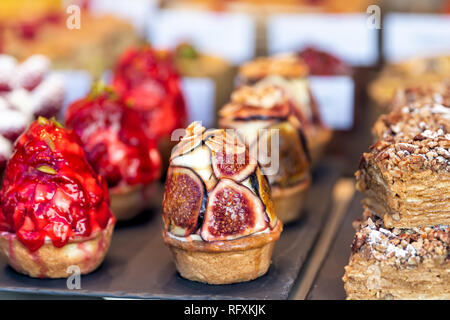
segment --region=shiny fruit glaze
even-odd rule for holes
[[[106,184],[101,176],[97,175],[87,160],[78,138],[73,131],[63,128],[57,121],[40,118],[32,123],[26,132],[22,134],[16,142],[13,155],[8,163],[4,174],[3,185],[0,194],[0,231],[15,233],[20,241],[31,251],[35,251],[43,245],[46,238],[50,239],[55,247],[62,247],[71,239],[81,237],[88,237],[92,234],[105,228],[109,222],[114,223],[115,219],[109,208],[109,200]]]
[[[80,138],[89,161],[100,174],[104,176],[110,188],[150,183],[159,177],[161,168],[161,161],[159,153],[156,148],[155,140],[147,136],[143,128],[145,124],[142,114],[127,106],[123,100],[117,95],[113,89],[98,84],[88,96],[71,104],[66,112],[66,122],[68,127],[73,129]]]
[[[175,69],[172,55],[168,52],[155,50],[149,47],[145,47],[140,49],[133,48],[128,49],[121,57],[114,71],[113,84],[115,88],[125,99],[128,103],[132,104],[133,108],[140,111],[146,119],[148,133],[158,139],[169,136],[175,129],[184,127],[186,122],[187,114],[184,98],[180,86],[180,78]]]

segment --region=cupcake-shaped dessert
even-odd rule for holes
[[[298,55],[292,54],[284,54],[270,57],[260,57],[241,66],[239,70],[238,79],[238,84],[243,85],[247,84],[263,83],[276,85],[285,90],[294,108],[294,113],[302,125],[306,136],[312,162],[314,165],[320,159],[325,147],[332,137],[332,132],[323,123],[315,100],[311,93],[307,79],[308,73],[308,67]]]
[[[87,160],[78,138],[72,131],[64,128],[57,121],[40,118],[31,124],[27,131],[16,141],[13,154],[6,167],[0,197],[0,251],[14,270],[32,277],[55,278],[68,277],[68,267],[74,265],[79,267],[82,274],[90,273],[101,264],[108,249],[116,220],[109,209],[109,200],[106,184],[101,176],[97,175]]]
[[[106,87],[101,83],[97,83],[86,97],[72,103],[69,107],[66,114],[66,122],[68,127],[73,129],[80,138],[88,159],[93,166],[106,180],[111,195],[111,209],[118,220],[126,220],[135,216],[149,205],[152,189],[152,183],[160,176],[161,164],[160,156],[154,139],[148,137],[143,127],[146,125],[141,113],[130,106],[110,87]]]
[[[283,223],[274,215],[273,205],[270,195],[270,187],[257,162],[250,154],[247,147],[231,132],[223,130],[207,130],[194,122],[186,129],[186,134],[173,150],[168,171],[163,202],[164,240],[172,251],[178,271],[186,279],[212,284],[225,284],[252,280],[265,274],[269,268],[275,241],[279,239]]]
[[[181,89],[180,77],[176,71],[172,55],[169,51],[157,50],[147,46],[142,48],[131,48],[124,53],[119,60],[114,71],[113,84],[118,93],[122,95],[127,102],[132,104],[134,109],[139,110],[143,115],[147,122],[146,129],[150,135],[157,139],[158,143],[158,147],[164,160],[168,162],[173,144],[171,138],[172,133],[175,129],[184,128],[186,124],[187,114],[184,98]]]
[[[219,124],[221,128],[234,129],[240,137],[249,147],[251,154],[258,160],[263,174],[267,176],[271,189],[271,193],[276,215],[285,223],[298,219],[301,214],[306,192],[310,184],[310,162],[307,147],[301,125],[295,116],[288,98],[282,89],[274,85],[263,83],[259,83],[253,86],[244,86],[232,93],[231,101],[219,111]]]

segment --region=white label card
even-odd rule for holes
[[[428,14],[417,14],[393,13],[387,15],[383,23],[383,53],[387,61],[392,62],[396,62],[405,59],[423,56],[433,56],[445,54],[450,54],[450,15]]]
[[[367,66],[375,64],[378,58],[377,39],[377,31],[367,27],[367,16],[364,14],[277,14],[271,16],[268,21],[267,32],[268,49],[270,54],[285,52],[299,51],[305,47],[312,46],[335,55],[350,65],[363,65]]]
[[[215,121],[215,84],[211,79],[207,78],[183,77],[182,80],[182,88],[189,114],[189,123],[196,121],[201,121],[204,127],[209,128],[213,126]]]
[[[348,76],[309,76],[309,81],[313,96],[314,96],[318,104],[320,113],[325,124],[331,128],[341,130],[348,130],[353,126],[354,114],[354,82],[352,78]]]
[[[243,14],[233,13],[193,11],[189,10],[168,10],[160,10],[149,24],[149,42],[156,47],[167,48],[174,48],[181,42],[186,41],[194,44],[201,52],[214,55],[219,56],[235,64],[239,64],[254,57],[255,43],[255,28],[253,20],[247,15]]]

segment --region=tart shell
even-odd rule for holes
[[[4,256],[10,266],[18,272],[36,278],[65,278],[71,275],[68,271],[69,266],[78,266],[82,274],[86,274],[95,270],[102,263],[110,245],[114,227],[114,223],[110,220],[106,228],[100,231],[88,238],[83,238],[71,240],[61,248],[55,247],[49,239],[37,250],[32,252],[20,242],[15,234],[7,232],[0,233],[0,254]]]
[[[149,207],[150,203],[150,195],[154,188],[154,184],[153,183],[146,186],[139,185],[139,186],[128,187],[119,189],[114,189],[110,190],[110,201],[111,199],[110,208],[111,210],[118,221],[125,221],[130,220],[135,217],[144,210]]]
[[[262,233],[241,238],[235,240],[207,242],[199,241],[183,241],[170,237],[167,232],[164,232],[164,240],[169,247],[173,255],[177,269],[181,276],[187,279],[204,283],[213,284],[226,284],[249,281],[257,278],[265,274],[270,266],[272,254],[275,243],[279,238],[282,228],[282,224],[279,220],[274,228],[268,233]]]
[[[281,188],[276,186],[272,186],[271,190],[271,196],[273,201],[275,213],[278,218],[285,224],[299,219],[302,215],[304,205],[307,191],[310,185],[310,177],[304,181],[292,187],[286,188]]]

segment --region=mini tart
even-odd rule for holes
[[[65,278],[74,273],[69,267],[76,266],[80,268],[81,274],[87,274],[97,269],[103,261],[109,248],[115,224],[110,221],[105,229],[99,231],[87,238],[75,238],[70,240],[61,248],[55,247],[49,239],[45,240],[44,244],[34,252],[30,251],[17,237],[14,233],[4,232],[0,232],[0,252],[7,260],[10,266],[18,272],[36,278]]]
[[[40,117],[37,121],[33,122],[27,131],[17,140],[12,158],[8,162],[3,179],[3,184],[0,194],[0,252],[12,267],[19,272],[33,277],[46,278],[63,278],[73,273],[67,267],[72,266],[78,267],[83,274],[91,272],[101,264],[108,250],[116,220],[109,208],[109,199],[106,184],[102,177],[96,174],[90,165],[75,133],[62,127],[58,122]]]
[[[270,194],[270,187],[266,179],[262,174],[257,162],[250,154],[247,147],[233,134],[224,130],[206,130],[196,123],[192,123],[186,130],[186,134],[172,152],[171,161],[167,176],[163,202],[164,240],[171,250],[178,270],[182,276],[190,280],[213,284],[225,284],[252,280],[265,274],[269,268],[274,244],[279,237],[282,230],[282,223],[275,215]]]
[[[154,181],[159,177],[161,168],[161,159],[154,139],[145,134],[146,118],[138,111],[119,97],[113,89],[97,83],[88,96],[71,104],[66,114],[67,125],[72,128],[80,138],[89,161],[93,166],[106,180],[111,194],[111,208],[118,220],[127,220],[132,218],[149,206],[150,201],[147,193]]]
[[[243,86],[232,94],[231,102],[223,107],[219,113],[219,124],[222,128],[237,130],[238,134],[249,147],[250,151],[258,160],[261,165],[262,172],[266,175],[271,186],[271,192],[276,214],[284,224],[300,218],[306,192],[310,184],[310,163],[308,151],[301,125],[293,114],[292,108],[286,95],[282,89],[273,85],[261,83],[253,86]],[[278,133],[279,140],[276,150],[272,150],[272,139]],[[274,151],[279,152],[277,169],[277,163],[272,161]],[[265,143],[268,154],[261,154],[260,149]]]
[[[293,106],[294,115],[296,116],[302,125],[307,141],[311,157],[311,161],[314,166],[320,158],[326,146],[331,139],[332,135],[332,131],[324,126],[318,108],[317,104],[310,90],[307,78],[309,72],[307,66],[299,56],[294,54],[285,54],[269,57],[260,57],[243,65],[239,68],[238,81],[240,85],[252,84],[275,85],[281,88],[285,91]]]

